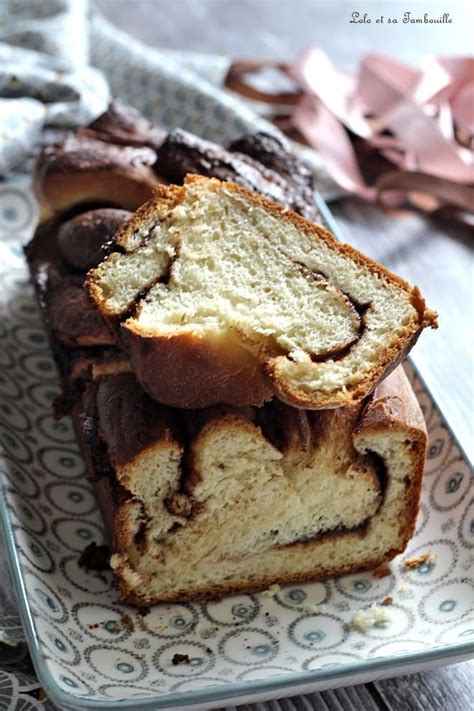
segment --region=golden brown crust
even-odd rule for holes
[[[356,430],[357,434],[397,428],[410,434],[420,433],[426,436],[426,425],[419,405],[412,388],[402,367],[398,367],[388,378],[378,385],[372,397],[369,401],[362,415]]]
[[[363,414],[354,435],[355,444],[362,437],[369,435],[373,437],[384,437],[387,433],[396,431],[406,435],[406,441],[409,442],[413,474],[410,481],[406,482],[405,497],[405,504],[402,517],[400,521],[400,529],[403,542],[402,551],[414,533],[419,507],[423,477],[428,436],[425,423],[421,409],[403,368],[399,367],[384,381],[379,385]]]
[[[123,329],[124,340],[129,351],[132,367],[145,390],[158,401],[173,407],[186,408],[201,408],[212,404],[225,402],[243,406],[249,404],[261,405],[272,397],[272,390],[263,375],[257,361],[237,343],[230,346],[228,337],[224,342],[190,333],[158,337],[145,335],[141,332],[136,332],[131,324]]]
[[[115,145],[85,136],[73,135],[67,138],[59,146],[47,146],[41,153],[36,164],[33,179],[34,191],[40,205],[43,220],[59,212],[64,212],[79,204],[85,203],[113,205],[124,209],[135,210],[152,196],[153,187],[161,181],[152,168],[157,156],[150,148]]]
[[[54,174],[43,181],[41,192],[36,192],[41,211],[42,219],[49,219],[52,215],[69,210],[79,204],[103,204],[113,205],[121,209],[134,210],[149,198],[156,180],[152,175],[135,175],[117,169],[107,175],[101,175],[93,171],[76,174]]]

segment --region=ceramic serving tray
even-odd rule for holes
[[[407,370],[426,417],[430,440],[421,508],[416,532],[406,552],[391,563],[391,574],[378,580],[369,572],[332,580],[283,588],[274,594],[241,595],[216,602],[157,605],[145,617],[132,608],[120,605],[110,574],[87,573],[77,565],[79,554],[89,542],[104,543],[104,531],[69,420],[54,421],[51,402],[59,392],[58,378],[19,244],[9,241],[1,245],[0,262],[0,472],[1,482],[0,513],[23,622],[37,673],[49,696],[64,708],[206,708],[280,697],[366,681],[466,659],[472,654],[474,637],[473,587],[474,539],[474,489],[469,467],[425,386],[410,364]],[[167,70],[160,76],[162,104],[139,106],[162,124],[178,123],[219,139],[231,138],[257,125],[249,112],[203,85],[199,86]],[[392,597],[391,618],[362,633],[351,624],[355,613],[387,598]],[[403,569],[404,559],[428,553],[431,558],[414,570]],[[12,208],[11,219],[28,220],[17,194]],[[188,656],[187,664],[172,664],[175,654]]]

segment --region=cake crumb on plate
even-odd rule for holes
[[[391,570],[390,566],[386,563],[383,563],[375,569],[372,573],[372,577],[377,578],[382,578],[391,575]]]
[[[364,633],[378,624],[391,621],[393,616],[391,611],[374,603],[370,608],[366,609],[362,608],[356,611],[352,618],[351,623],[352,627]]]
[[[267,589],[261,592],[262,597],[272,597],[278,594],[281,590],[281,586],[277,584],[273,584]]]
[[[409,570],[416,569],[425,563],[430,564],[435,564],[437,557],[432,553],[427,552],[421,555],[406,559],[403,563],[403,569]]]

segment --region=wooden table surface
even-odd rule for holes
[[[316,45],[324,49],[338,65],[350,69],[356,67],[361,56],[368,51],[389,53],[404,61],[416,63],[426,54],[470,54],[473,44],[474,2],[452,0],[441,2],[412,0],[407,3],[367,0],[363,3],[323,0],[95,0],[96,5],[108,19],[153,47],[223,54],[233,58],[267,58],[290,59],[307,46]],[[472,458],[474,441],[472,425],[473,395],[472,329],[474,311],[473,288],[473,254],[474,236],[472,228],[412,214],[394,218],[354,198],[344,198],[330,205],[341,227],[346,240],[410,281],[418,284],[430,306],[439,312],[440,329],[436,332],[425,332],[416,346],[414,359],[462,445]],[[467,711],[472,708],[473,664],[465,663],[438,670],[299,698],[280,703],[280,708],[290,711],[308,709],[380,709],[432,711]],[[425,12],[436,18],[449,11],[453,23],[429,25],[385,24],[349,24],[351,13],[357,10],[370,16],[401,17],[407,9],[420,16]],[[257,705],[263,710],[278,709],[271,703]]]

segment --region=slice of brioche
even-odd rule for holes
[[[96,384],[95,416],[98,440],[89,444],[89,463],[103,448],[109,465],[93,463],[98,498],[108,526],[113,553],[111,561],[124,603],[144,605],[165,601],[215,597],[237,592],[263,589],[273,584],[317,579],[377,566],[402,551],[413,532],[417,513],[427,436],[422,416],[404,372],[399,368],[377,389],[370,404],[316,413],[292,409],[275,401],[261,409],[220,407],[196,412],[178,412],[157,406],[144,394],[131,373],[105,377]],[[90,427],[81,440],[87,443]]]
[[[122,321],[124,338],[130,350],[132,367],[144,388],[159,402],[182,408],[206,407],[220,402],[237,405],[260,404],[274,394],[291,405],[312,409],[331,408],[361,401],[410,349],[423,327],[436,325],[436,315],[427,309],[417,287],[413,288],[349,246],[339,244],[327,230],[235,184],[196,176],[188,176],[183,187],[164,186],[157,189],[155,199],[143,205],[115,236],[124,253],[113,253],[87,276],[89,294],[104,316]]]

